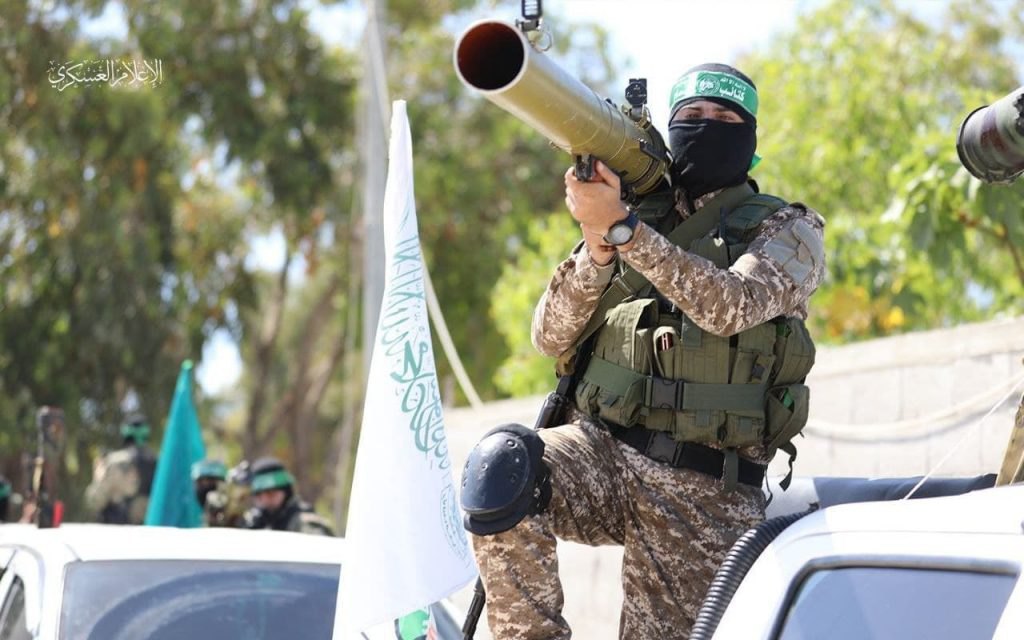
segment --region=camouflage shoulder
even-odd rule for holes
[[[296,514],[292,519],[289,529],[303,533],[319,535],[332,536],[336,535],[331,525],[322,517],[314,512],[307,512],[303,511]]]
[[[135,462],[134,456],[130,450],[124,449],[118,449],[108,452],[103,458],[104,462],[109,466],[134,466]]]
[[[792,202],[781,208],[771,218],[780,218],[784,220],[798,219],[802,218],[812,225],[823,228],[826,223],[825,218],[816,210],[801,202]]]

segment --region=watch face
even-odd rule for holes
[[[633,229],[625,223],[617,223],[610,228],[606,236],[606,240],[613,245],[620,245],[629,242],[633,235]]]

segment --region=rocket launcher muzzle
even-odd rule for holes
[[[959,130],[956,147],[962,164],[973,175],[984,182],[993,183],[1009,183],[1024,172],[1024,86],[990,105],[975,109],[963,122]]]
[[[461,81],[542,134],[554,145],[579,158],[593,157],[602,161],[620,176],[624,195],[643,195],[654,190],[666,175],[670,162],[663,139],[645,116],[636,121],[614,104],[602,98],[535,48],[520,29],[501,21],[484,19],[469,26],[456,42],[454,52],[454,66]]]

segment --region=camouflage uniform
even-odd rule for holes
[[[94,470],[93,480],[86,489],[85,496],[86,502],[99,522],[118,524],[142,524],[144,520],[157,459],[145,446],[130,446],[107,453],[99,460]]]
[[[612,436],[605,427],[577,411],[569,425],[540,431],[546,446],[544,458],[551,469],[552,499],[546,511],[499,535],[472,538],[488,598],[488,623],[496,639],[569,638],[571,633],[561,613],[563,601],[555,549],[555,537],[591,545],[622,544],[624,604],[620,620],[620,638],[687,638],[712,575],[737,537],[764,517],[764,498],[759,488],[743,484],[727,493],[721,480],[689,469],[676,468],[653,460]],[[727,270],[676,246],[642,222],[637,226],[632,247],[619,256],[647,279],[698,326],[716,335],[732,335],[781,315],[806,319],[807,301],[824,276],[823,219],[812,210],[797,205],[783,207],[764,220],[746,252]],[[615,266],[596,266],[586,250],[576,250],[557,269],[535,312],[532,341],[543,354],[557,357],[574,345],[612,277]],[[740,450],[742,456],[765,464],[768,455],[761,446]],[[684,219],[692,212],[681,197],[677,208]],[[710,193],[696,200],[696,209],[716,194]]]

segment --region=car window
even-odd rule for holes
[[[331,638],[339,572],[339,565],[323,564],[208,561],[145,561],[101,561],[72,563],[67,566],[61,615],[61,637],[88,640],[125,640],[144,637],[153,640],[243,638],[254,640],[315,640]]]
[[[0,640],[31,640],[31,635],[28,630],[26,621],[25,590],[22,581],[18,578],[14,578],[13,582],[0,612]]]
[[[66,567],[59,637],[78,640],[132,640],[145,637],[149,640],[220,640],[224,638],[244,638],[248,640],[332,640],[340,567],[336,564],[286,563],[239,561],[156,560],[75,562]],[[440,639],[461,638],[457,624],[438,606],[434,612]]]
[[[1016,576],[968,571],[893,567],[844,567],[814,571],[804,580],[789,606],[780,633],[775,637],[781,640],[859,640],[927,638],[931,640],[978,638],[991,638],[1016,581]]]

